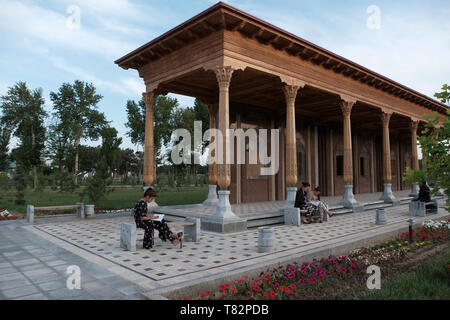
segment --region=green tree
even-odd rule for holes
[[[409,169],[406,173],[406,180],[416,184],[420,178],[425,178],[433,189],[434,195],[441,187],[447,196],[450,196],[450,110],[448,110],[444,121],[440,127],[440,120],[436,112],[432,117],[424,116],[424,119],[428,121],[424,129],[421,133],[418,138],[423,154],[427,161],[425,172],[423,173]]]
[[[1,126],[0,129],[0,172],[9,170],[8,169],[9,163],[8,159],[9,157],[8,153],[9,151],[9,143],[10,141],[11,131],[9,130],[5,127]]]
[[[155,103],[154,110],[154,151],[156,156],[155,159],[158,166],[161,163],[165,156],[162,152],[162,145],[166,145],[170,144],[172,132],[176,129],[176,121],[174,121],[174,115],[179,108],[178,99],[165,96],[158,96]],[[137,103],[134,101],[128,101],[126,106],[127,114],[127,121],[125,125],[129,130],[127,133],[133,143],[143,148],[145,140],[145,119],[146,109],[144,100],[142,99]]]
[[[145,113],[146,109],[144,100],[142,99],[137,103],[132,100],[128,100],[126,105],[127,117],[127,121],[124,125],[130,130],[126,133],[130,138],[132,143],[143,147],[145,138]]]
[[[434,96],[440,100],[443,103],[450,105],[450,86],[446,84],[444,84],[442,88],[442,92],[437,93],[436,92]]]
[[[117,138],[117,131],[115,128],[107,127],[101,131],[102,143],[100,150],[100,158],[94,176],[88,179],[86,190],[81,194],[83,198],[86,194],[90,202],[97,205],[99,201],[103,199],[110,190],[108,190],[108,186],[112,183],[111,174],[114,164],[116,151],[122,142],[122,138]]]
[[[73,180],[77,183],[76,177],[79,169],[79,148],[82,139],[89,139],[94,141],[98,139],[102,130],[108,125],[104,114],[98,111],[98,104],[103,97],[96,93],[96,88],[91,84],[76,80],[73,84],[65,83],[59,88],[58,92],[51,92],[50,97],[54,106],[54,115],[58,122],[57,128],[63,132],[67,133],[68,137],[72,142],[75,150],[74,171]]]
[[[21,166],[24,171],[31,168],[33,172],[33,187],[36,188],[38,184],[37,167],[41,165],[43,153],[45,148],[46,130],[43,124],[47,114],[43,108],[45,102],[42,96],[42,88],[31,90],[28,88],[25,82],[18,82],[13,86],[8,89],[7,94],[1,97],[1,106],[3,114],[0,120],[20,141],[20,145],[17,151],[17,167]]]

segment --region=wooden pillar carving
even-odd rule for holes
[[[390,138],[389,131],[389,125],[390,119],[392,115],[392,112],[382,112],[381,115],[382,126],[383,138],[383,183],[392,183],[391,162]]]
[[[417,135],[418,123],[420,122],[412,120],[410,124],[411,136],[411,159],[412,163],[411,164],[411,168],[414,170],[418,170],[419,168],[418,154],[417,145]]]
[[[217,125],[216,125],[218,105],[216,104],[210,104],[208,105],[209,115],[210,129],[216,129]],[[218,179],[217,166],[217,164],[215,160],[213,163],[209,164],[209,183],[212,184],[216,184]],[[216,137],[212,137],[210,144],[215,144],[216,142]],[[215,148],[211,153],[211,157],[215,157],[216,153],[216,152]],[[217,145],[214,146],[217,148]]]
[[[143,93],[143,97],[145,102],[146,107],[145,126],[144,161],[143,171],[144,185],[151,185],[154,181],[154,164],[155,166],[154,157],[154,129],[153,125],[154,111],[154,106],[157,95],[154,91]]]
[[[218,159],[219,164],[217,165],[218,171],[218,184],[221,189],[227,189],[231,183],[231,178],[230,165],[227,161],[227,149],[229,149],[230,138],[228,128],[229,130],[229,87],[234,69],[228,66],[216,68],[215,72],[219,87],[219,104],[218,108],[219,120],[219,131],[223,134],[222,155],[222,159]]]
[[[351,124],[351,113],[353,106],[355,102],[349,101],[341,100],[341,108],[343,115],[343,129],[344,151],[344,184],[353,184],[353,160],[352,147]]]
[[[299,88],[299,86],[285,85],[284,84],[283,89],[286,101],[286,183],[288,187],[292,187],[296,185],[298,178],[297,171],[296,136],[295,113],[295,102]]]

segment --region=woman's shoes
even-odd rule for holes
[[[179,232],[178,234],[177,232],[178,238],[177,238],[180,242],[180,249],[182,249],[182,240],[183,232]]]

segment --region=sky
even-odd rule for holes
[[[45,108],[51,114],[52,108],[49,93],[57,90],[63,82],[72,82],[77,79],[93,83],[104,99],[97,105],[123,139],[122,147],[138,150],[126,135],[126,100],[138,100],[145,89],[143,82],[135,70],[124,70],[115,65],[114,61],[218,2],[206,0],[167,0],[163,1],[147,0],[68,0],[22,1],[0,0],[0,95],[5,94],[8,88],[18,81],[25,81],[32,88],[42,87],[46,101]],[[446,83],[450,83],[450,0],[415,1],[355,0],[286,0],[234,0],[225,2],[312,42],[431,97]],[[181,107],[193,106],[193,98],[176,95]],[[101,142],[84,141],[91,146]],[[18,142],[12,140],[12,148]]]

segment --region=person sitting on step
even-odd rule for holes
[[[329,210],[327,204],[321,201],[320,196],[320,188],[318,185],[313,191],[310,198],[309,199],[309,203],[311,203],[311,205],[316,206],[319,210],[321,218],[320,217],[320,222],[327,221],[327,215],[331,218],[334,214],[330,211]]]
[[[308,193],[310,192],[310,184],[307,182],[302,182],[302,187],[297,191],[296,196],[295,203],[294,207],[300,209],[302,223],[307,224],[311,223],[307,219],[305,211],[307,206]]]
[[[137,228],[142,228],[146,231],[144,233],[143,246],[146,250],[152,248],[154,243],[153,234],[154,229],[158,230],[160,239],[164,241],[169,240],[175,246],[179,244],[182,245],[182,232],[178,233],[179,234],[172,233],[164,219],[160,221],[153,221],[159,217],[151,215],[158,206],[154,200],[157,196],[156,191],[152,188],[148,188],[145,192],[143,198],[138,201],[134,209],[134,217]]]

